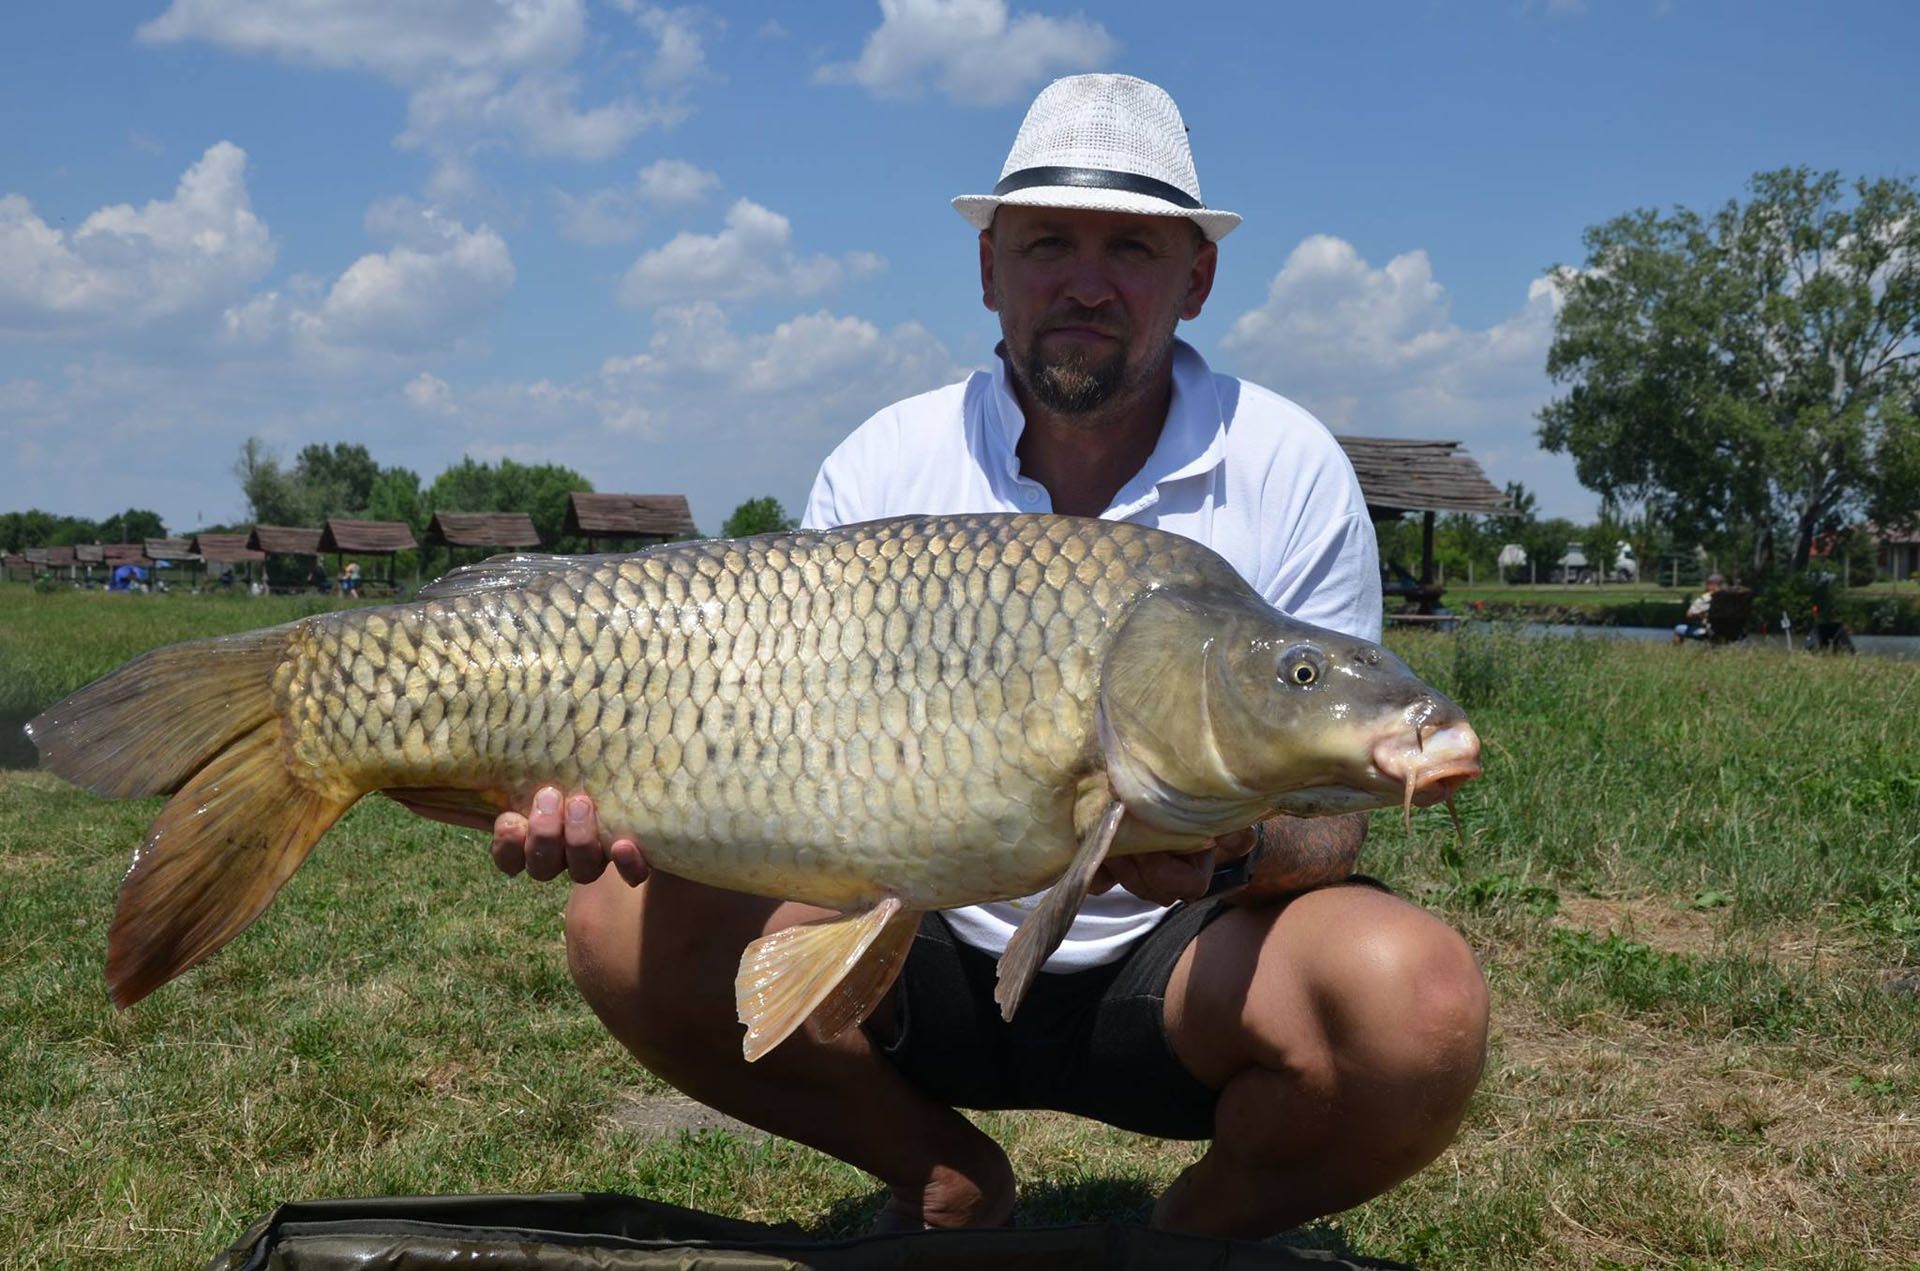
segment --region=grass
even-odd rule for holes
[[[1882,1266],[1920,1263],[1920,997],[1888,991],[1889,978],[1920,963],[1920,668],[1910,663],[1580,640],[1531,640],[1500,630],[1483,635],[1395,634],[1395,647],[1469,708],[1488,743],[1488,776],[1461,796],[1464,842],[1439,815],[1377,817],[1366,865],[1464,930],[1486,965],[1496,1006],[1490,1067],[1458,1141],[1437,1163],[1399,1188],[1294,1239],[1429,1266]],[[100,967],[117,878],[156,805],[103,803],[36,772],[0,773],[0,1123],[12,1166],[0,1186],[0,1243],[16,1265],[176,1266],[203,1260],[278,1201],[334,1195],[608,1189],[838,1235],[862,1230],[880,1201],[873,1180],[802,1147],[718,1130],[648,1136],[622,1110],[666,1093],[609,1041],[567,982],[559,933],[563,887],[510,883],[491,872],[481,837],[413,819],[379,800],[356,809],[327,839],[266,917],[209,963],[125,1014],[106,1005]],[[980,1120],[1008,1146],[1022,1182],[1022,1222],[1135,1219],[1196,1151],[1049,1114],[992,1114]],[[90,597],[66,610],[60,649],[24,656],[21,636],[58,625],[44,614],[28,622],[0,597],[0,677],[11,701],[34,708],[138,649],[148,615],[161,642],[268,612],[243,603]]]

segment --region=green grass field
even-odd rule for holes
[[[1462,795],[1463,842],[1442,813],[1377,815],[1365,864],[1466,931],[1493,985],[1496,1021],[1488,1072],[1457,1144],[1429,1169],[1386,1196],[1291,1239],[1429,1266],[1909,1266],[1920,1254],[1920,996],[1888,987],[1920,967],[1920,673],[1913,663],[1582,640],[1491,635],[1395,634],[1394,647],[1469,707],[1488,745],[1487,777]],[[607,1039],[568,983],[559,934],[563,888],[497,877],[479,835],[430,824],[371,800],[332,832],[266,917],[211,961],[124,1014],[108,1007],[100,972],[116,882],[157,803],[104,803],[35,772],[0,773],[0,1126],[9,1154],[0,1192],[0,1244],[10,1265],[180,1266],[202,1260],[280,1200],[341,1195],[609,1189],[838,1235],[862,1231],[880,1202],[873,1180],[804,1148],[723,1130],[659,1132],[666,1093]],[[0,596],[0,702],[28,711],[150,643],[297,615],[223,600],[29,595]],[[1153,1142],[1058,1115],[1000,1113],[980,1118],[1008,1146],[1022,1181],[1022,1223],[1138,1218],[1196,1148]]]

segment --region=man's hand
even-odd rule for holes
[[[548,881],[565,870],[575,883],[589,883],[601,877],[610,862],[628,886],[640,886],[651,870],[644,852],[633,837],[621,837],[602,845],[594,802],[582,791],[566,796],[555,786],[538,789],[529,815],[512,812],[501,813],[493,823],[492,856],[497,867],[510,876],[524,872],[537,881]]]
[[[1230,903],[1257,903],[1343,880],[1352,874],[1368,821],[1364,812],[1323,818],[1273,817],[1261,824],[1263,851],[1246,886],[1230,894]],[[1156,852],[1109,859],[1096,873],[1088,894],[1101,894],[1118,884],[1136,896],[1163,905],[1204,896],[1217,867],[1247,854],[1255,845],[1252,829],[1217,837],[1198,850],[1182,853]]]
[[[1252,847],[1251,831],[1241,831],[1210,840],[1201,848],[1187,852],[1157,852],[1109,858],[1094,875],[1088,894],[1102,894],[1118,884],[1134,895],[1161,905],[1198,899],[1206,892],[1216,867],[1245,855]]]

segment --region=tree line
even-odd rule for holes
[[[1728,543],[1752,580],[1807,571],[1816,556],[1858,552],[1865,524],[1896,528],[1920,522],[1920,189],[1913,178],[1844,181],[1838,173],[1791,168],[1754,175],[1746,202],[1735,200],[1712,212],[1637,210],[1586,230],[1584,265],[1549,271],[1561,298],[1546,370],[1568,392],[1542,409],[1538,437],[1546,450],[1571,454],[1581,483],[1677,541]]]

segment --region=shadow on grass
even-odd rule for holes
[[[1028,1228],[1109,1223],[1147,1225],[1158,1192],[1139,1178],[1090,1178],[1071,1183],[1044,1183],[1021,1187],[1013,1219],[1014,1228]],[[1354,1249],[1342,1230],[1327,1223],[1315,1223],[1261,1243],[1300,1255],[1302,1268],[1364,1268],[1370,1271],[1419,1271],[1409,1264],[1369,1257]],[[856,1238],[870,1233],[888,1196],[884,1190],[861,1197],[848,1198],[832,1208],[807,1234],[820,1240]]]

